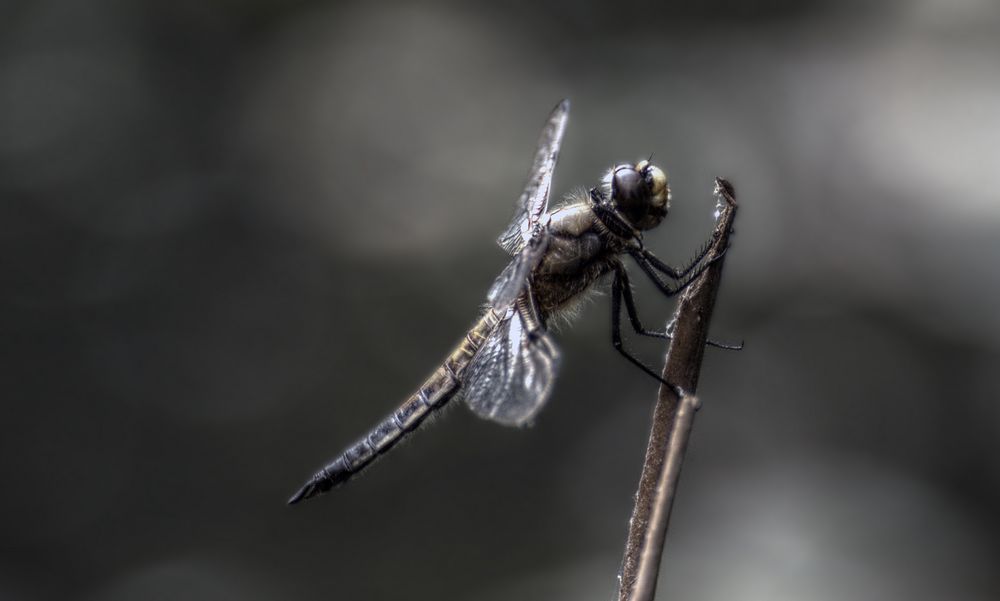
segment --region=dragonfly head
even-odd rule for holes
[[[611,200],[617,209],[636,229],[647,230],[658,226],[665,217],[669,208],[670,193],[667,176],[663,170],[644,160],[634,165],[620,165],[613,168],[605,178],[605,185],[610,187]]]

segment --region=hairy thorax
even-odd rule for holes
[[[543,319],[547,321],[551,318],[571,310],[589,288],[604,275],[611,271],[621,249],[621,243],[604,229],[591,209],[589,202],[582,201],[566,205],[551,212],[548,227],[550,237],[545,255],[532,274],[532,289]]]

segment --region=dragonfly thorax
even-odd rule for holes
[[[638,230],[649,230],[660,224],[665,217],[669,208],[670,192],[667,177],[663,170],[644,160],[634,165],[619,165],[610,170],[604,179],[604,184],[614,206],[620,215]]]

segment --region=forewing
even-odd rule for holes
[[[478,416],[508,425],[524,425],[530,421],[550,396],[561,356],[550,335],[541,329],[529,335],[520,314],[515,308],[511,308],[502,322],[494,329],[468,367],[464,379],[463,392],[466,403]]]
[[[533,269],[540,262],[543,257],[549,241],[548,237],[544,232],[540,232],[520,251],[495,280],[488,294],[488,300],[495,310],[501,311],[510,306],[521,293]]]
[[[569,112],[569,101],[565,99],[555,107],[541,133],[533,163],[528,175],[526,186],[515,206],[514,216],[508,227],[497,239],[498,244],[510,255],[517,255],[524,247],[527,241],[535,235],[540,217],[546,212],[551,189],[552,176],[556,163]]]

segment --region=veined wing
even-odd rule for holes
[[[559,150],[568,117],[569,101],[564,99],[553,110],[541,134],[536,153],[526,186],[515,206],[515,214],[510,224],[497,240],[498,244],[514,257],[511,262],[494,282],[487,297],[495,310],[503,311],[520,295],[531,272],[543,257],[548,244],[545,227],[542,219],[547,210],[551,189],[552,176],[558,157]]]
[[[512,306],[486,339],[464,373],[463,393],[466,403],[478,416],[508,425],[524,425],[530,421],[550,396],[559,364],[560,354],[550,335],[542,329],[529,332],[517,307]]]
[[[495,280],[488,293],[488,299],[495,311],[502,311],[512,305],[526,285],[530,273],[543,257],[548,245],[549,238],[543,230],[536,234],[505,268]]]
[[[541,216],[546,212],[551,189],[552,176],[556,163],[569,112],[569,101],[564,99],[552,111],[541,133],[533,163],[528,175],[526,186],[515,206],[514,216],[506,229],[497,239],[498,244],[509,254],[513,256],[517,255],[536,232]]]

